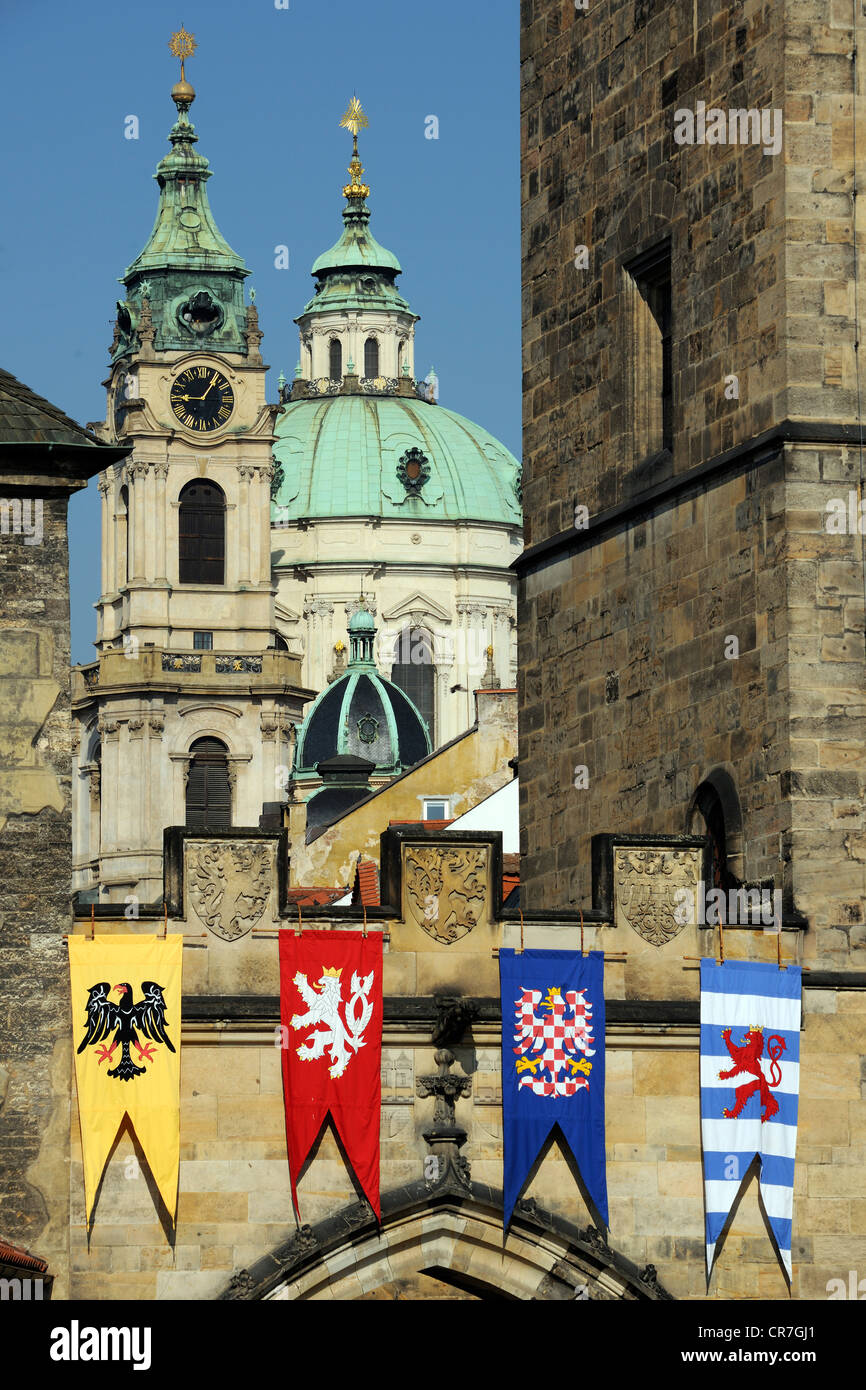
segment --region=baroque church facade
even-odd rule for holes
[[[211,173],[188,115],[195,93],[183,74],[171,92],[178,114],[156,174],[160,203],[148,243],[124,273],[125,298],[118,303],[101,439],[132,447],[129,458],[102,473],[102,589],[97,605],[97,661],[73,672],[73,701],[77,749],[73,779],[74,887],[83,903],[157,902],[163,894],[163,831],[169,824],[196,827],[275,825],[293,792],[295,751],[306,709],[348,670],[348,626],[360,608],[375,619],[375,669],[399,688],[425,727],[416,742],[426,753],[462,734],[474,721],[474,691],[485,673],[507,688],[516,685],[516,583],[508,567],[521,547],[520,464],[488,431],[438,404],[435,382],[415,380],[415,325],[418,318],[396,286],[401,263],[373,238],[357,138],[367,119],[355,99],[343,121],[355,138],[340,239],[314,263],[315,293],[298,318],[301,357],[290,388],[280,377],[280,403],[268,403],[255,294],[245,303],[246,265],[218,232],[205,187]],[[406,769],[397,743],[372,760],[394,776]],[[368,711],[359,738],[386,738],[385,722]],[[313,765],[302,770],[300,796],[322,784]]]

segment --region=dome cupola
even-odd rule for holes
[[[370,777],[395,777],[431,753],[431,740],[425,722],[414,704],[401,689],[378,674],[373,652],[376,627],[374,619],[362,598],[349,623],[350,656],[345,673],[318,696],[305,719],[298,737],[293,776],[300,782],[316,777],[319,765],[341,755],[367,760],[372,766]]]

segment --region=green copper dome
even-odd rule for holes
[[[522,520],[518,497],[520,465],[513,455],[487,431],[457,413],[413,397],[355,394],[296,400],[285,406],[276,422],[274,452],[281,476],[272,507],[272,523],[363,515],[398,520],[486,521],[519,527]]]

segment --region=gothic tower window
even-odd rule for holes
[[[730,775],[723,769],[715,769],[699,786],[693,796],[687,820],[687,833],[706,834],[710,840],[712,886],[727,891],[739,884],[743,872],[742,855],[743,849],[742,816],[736,786]]]
[[[395,657],[390,679],[412,700],[425,722],[432,741],[435,741],[435,673],[430,635],[422,629],[407,627],[402,630],[395,646]]]
[[[342,379],[342,346],[339,340],[331,339],[329,346],[329,377],[333,380],[338,380]]]
[[[190,747],[191,758],[186,790],[186,825],[188,829],[209,830],[229,827],[231,823],[231,790],[226,746],[220,741],[210,736],[196,741]]]
[[[366,378],[371,379],[378,377],[379,373],[379,345],[377,340],[371,337],[366,340],[364,350],[364,374]]]
[[[179,540],[179,582],[223,585],[225,581],[225,498],[221,488],[207,480],[197,480],[186,485],[180,493]]]
[[[673,449],[672,323],[671,259],[670,242],[665,243],[649,251],[626,267],[626,284],[631,304],[631,412],[637,462]]]

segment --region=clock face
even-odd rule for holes
[[[234,405],[233,390],[223,375],[210,366],[194,365],[183,370],[172,385],[170,399],[174,415],[179,422],[194,432],[211,432],[220,428],[229,421]]]

